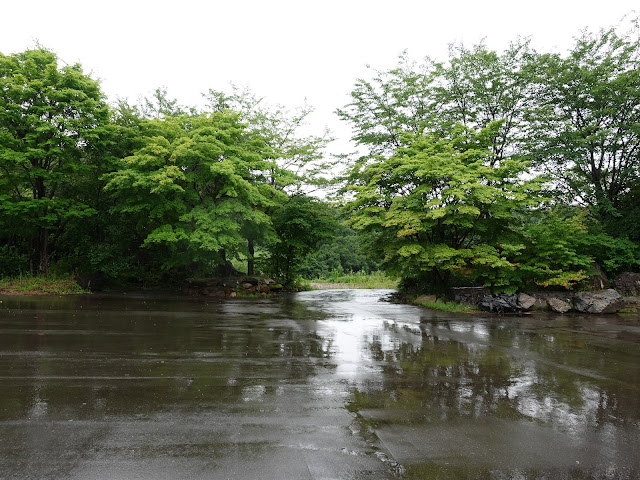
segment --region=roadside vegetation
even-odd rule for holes
[[[70,277],[58,277],[50,275],[46,276],[39,276],[33,277],[29,276],[20,278],[4,279],[0,280],[0,294],[7,295],[21,295],[25,294],[34,295],[63,295],[89,293]]]
[[[398,280],[391,277],[381,271],[367,273],[362,271],[354,273],[342,273],[334,270],[329,276],[310,279],[306,279],[302,282],[309,285],[313,288],[343,288],[366,289],[394,289],[398,287]]]
[[[464,312],[471,312],[475,311],[474,308],[468,305],[458,303],[450,301],[437,300],[435,301],[410,302],[420,306],[422,306],[434,310],[449,312],[457,312],[455,313]]]

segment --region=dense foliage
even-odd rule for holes
[[[419,65],[404,52],[395,68],[377,71],[354,84],[350,103],[337,111],[339,117],[350,124],[362,155],[350,162],[339,197],[341,209],[312,194],[331,183],[332,166],[323,151],[331,139],[327,132],[309,134],[304,125],[312,109],[306,106],[291,112],[235,87],[229,92],[209,90],[206,109],[183,106],[161,88],[135,106],[121,100],[109,105],[96,82],[77,65],[60,66],[56,54],[41,48],[7,56],[0,54],[0,277],[47,273],[83,275],[110,283],[163,284],[181,282],[188,277],[230,274],[238,268],[252,275],[262,272],[292,284],[300,273],[310,278],[383,269],[400,279],[405,288],[440,291],[457,284],[486,285],[498,290],[579,285],[600,269],[609,275],[640,268],[640,46],[637,21],[628,33],[613,29],[581,35],[567,54],[535,52],[527,41],[518,40],[500,54],[480,44],[470,48],[453,44],[444,63],[427,58]]]
[[[228,274],[241,261],[252,274],[257,260],[263,270],[292,283],[302,258],[322,240],[331,236],[337,225],[324,202],[308,197],[304,189],[327,181],[316,176],[328,136],[301,136],[299,132],[311,110],[305,107],[296,112],[265,106],[248,92],[226,94],[210,92],[211,106],[203,111],[181,106],[161,88],[138,106],[121,101],[109,107],[100,92],[98,83],[82,72],[80,66],[60,67],[55,54],[43,48],[0,58],[0,249],[0,276],[56,271],[95,276],[112,283],[131,282],[142,284],[177,283],[189,276]]]
[[[29,258],[31,271],[42,273],[48,269],[50,250],[54,249],[67,224],[79,221],[95,213],[90,200],[90,187],[85,180],[95,172],[100,159],[96,149],[102,128],[108,120],[108,110],[100,92],[97,82],[86,76],[77,65],[58,68],[55,55],[42,49],[7,57],[0,55],[0,179],[0,220],[5,244],[3,254],[16,260],[3,262],[9,271],[21,268],[19,261]]]
[[[336,113],[353,127],[354,139],[365,152],[351,167],[344,192],[352,194],[346,205],[353,227],[367,234],[368,248],[384,256],[386,268],[400,275],[405,286],[437,291],[457,283],[484,285],[502,291],[550,286],[572,287],[598,271],[598,265],[609,275],[640,267],[638,182],[640,177],[640,45],[637,28],[626,34],[613,29],[581,35],[568,55],[536,53],[526,41],[518,41],[499,54],[480,44],[470,49],[453,45],[447,62],[439,63],[427,58],[420,66],[403,54],[397,67],[387,71],[374,71],[373,79],[359,79],[351,93],[351,102]]]

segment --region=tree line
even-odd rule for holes
[[[313,276],[325,271],[382,268],[402,279],[404,288],[438,291],[457,284],[487,285],[499,290],[579,285],[600,269],[610,275],[640,267],[640,46],[637,20],[628,32],[617,28],[581,34],[566,54],[536,52],[527,40],[518,39],[502,52],[491,51],[482,43],[469,47],[453,44],[445,61],[413,61],[406,52],[391,70],[372,70],[370,78],[356,80],[349,103],[336,111],[339,117],[350,124],[361,154],[339,157],[348,168],[344,177],[326,179],[332,168],[323,150],[331,139],[328,132],[304,136],[302,128],[312,110],[307,105],[294,111],[268,105],[250,92],[233,87],[230,92],[209,90],[204,108],[185,107],[161,89],[135,105],[122,100],[109,104],[96,82],[77,65],[61,65],[55,53],[42,48],[0,57],[0,276],[67,271],[101,276],[109,283],[176,284],[188,277],[224,274],[239,266],[250,275],[259,271],[292,283],[300,272]],[[331,182],[341,185],[332,203],[314,197],[308,191]]]
[[[327,133],[306,137],[299,132],[311,110],[305,106],[293,112],[266,105],[250,92],[234,89],[229,93],[209,90],[206,109],[184,108],[162,88],[135,106],[123,100],[109,105],[96,81],[84,73],[79,65],[61,65],[56,55],[44,48],[0,57],[0,276],[73,272],[101,276],[107,283],[172,284],[191,276],[225,275],[243,261],[245,273],[254,274],[258,260],[260,269],[290,283],[303,256],[334,231],[337,222],[324,203],[307,194],[307,189],[324,181],[316,173],[325,169],[321,152],[330,139]]]

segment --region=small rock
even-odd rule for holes
[[[524,293],[519,293],[518,296],[518,302],[522,309],[524,310],[528,310],[532,308],[536,303],[536,298],[533,297]]]
[[[570,303],[555,297],[552,297],[547,300],[547,302],[552,311],[563,314],[571,310],[571,305]]]

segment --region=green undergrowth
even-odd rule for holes
[[[333,284],[342,285],[346,288],[369,289],[383,288],[386,289],[394,289],[398,287],[398,280],[387,275],[383,272],[377,270],[376,272],[366,273],[356,272],[358,273],[339,273],[335,272],[325,277],[306,280],[303,281],[308,284]]]
[[[438,301],[427,301],[418,303],[418,305],[431,309],[449,312],[470,312],[474,311],[474,308],[468,305],[463,304],[454,302],[437,300]]]
[[[63,295],[89,293],[88,291],[83,289],[71,276],[50,276],[23,276],[15,278],[6,278],[0,280],[0,294],[17,295]]]

